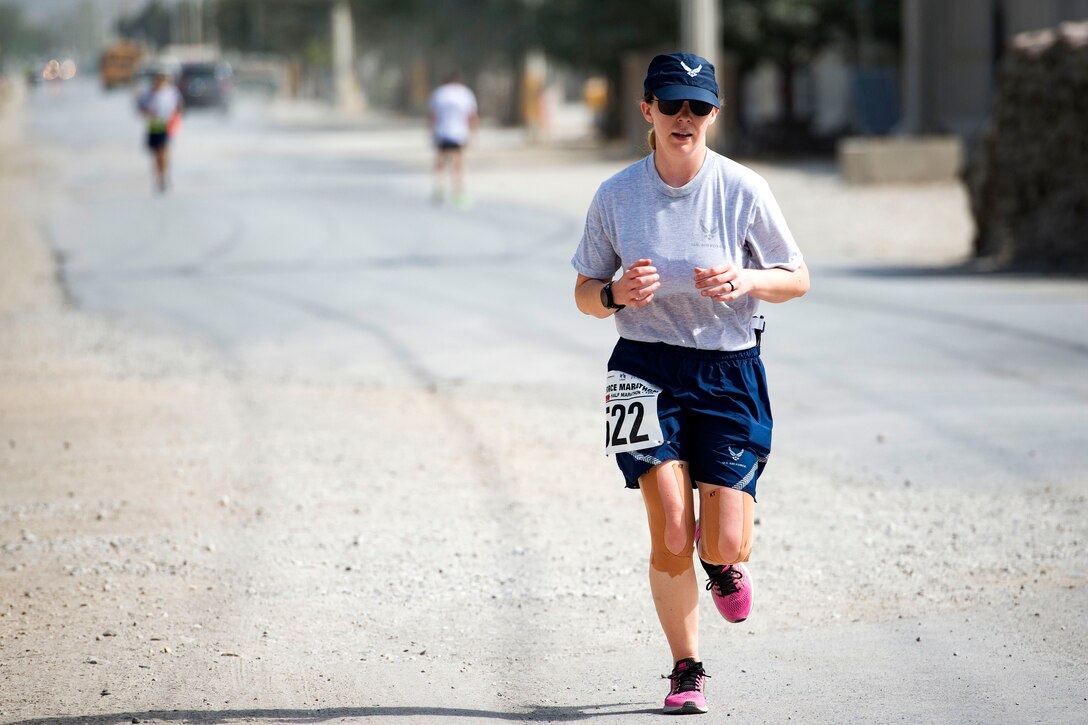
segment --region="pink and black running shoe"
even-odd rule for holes
[[[665,700],[663,710],[664,714],[699,714],[706,713],[708,709],[703,690],[705,678],[710,676],[704,672],[702,663],[690,658],[686,658],[677,662],[672,672],[667,676],[671,685],[669,694]]]
[[[732,623],[742,622],[749,616],[753,601],[753,589],[752,580],[745,566],[741,562],[730,566],[706,567],[710,578],[706,587],[712,594],[715,605],[723,618]]]

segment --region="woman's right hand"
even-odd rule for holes
[[[653,299],[654,293],[660,286],[659,276],[650,259],[640,259],[627,267],[622,276],[616,279],[612,284],[612,294],[615,303],[637,308],[646,307]]]

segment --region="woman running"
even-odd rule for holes
[[[674,661],[665,713],[706,713],[705,674],[698,646],[698,585],[693,559],[696,546],[717,609],[728,622],[742,622],[751,610],[753,585],[745,563],[750,558],[756,484],[770,454],[772,418],[759,346],[762,318],[754,318],[760,301],[782,302],[804,295],[810,286],[807,268],[767,183],[753,171],[707,148],[706,135],[721,107],[712,63],[692,54],[657,55],[649,65],[640,109],[652,128],[648,139],[653,153],[602,183],[591,203],[582,239],[571,263],[578,273],[574,295],[581,312],[603,319],[613,314],[620,338],[609,360],[606,398],[607,452],[614,455],[629,488],[642,490],[650,534],[649,582],[654,603]]]

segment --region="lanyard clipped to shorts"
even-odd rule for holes
[[[755,315],[752,319],[752,330],[754,331],[757,347],[761,347],[761,339],[766,327],[765,317],[761,315]]]

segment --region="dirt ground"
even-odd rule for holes
[[[555,454],[597,439],[598,420],[579,395],[560,392],[528,401],[517,387],[398,384],[360,376],[332,377],[252,371],[216,349],[81,313],[66,304],[39,221],[51,202],[50,151],[26,146],[9,112],[0,123],[0,713],[6,722],[244,722],[580,720],[599,716],[616,723],[652,717],[664,692],[655,676],[669,668],[644,580],[646,538],[638,497],[584,481],[615,479],[609,460]],[[926,662],[962,660],[963,676],[1041,648],[1070,671],[1014,671],[1025,696],[1058,698],[1073,723],[1080,693],[1068,678],[1085,673],[1085,497],[1060,490],[1045,498],[954,490],[922,501],[908,486],[874,488],[859,480],[831,481],[799,459],[775,463],[778,493],[759,508],[759,620],[708,636],[707,648],[730,648],[753,657],[745,688],[754,692],[766,678],[787,677],[797,692],[763,705],[761,722],[873,719],[830,707],[850,697],[845,674],[806,672],[794,651],[825,646],[823,636],[891,673],[901,661],[924,686]],[[979,721],[1000,721],[1011,704],[993,681],[992,711],[977,711]]]

